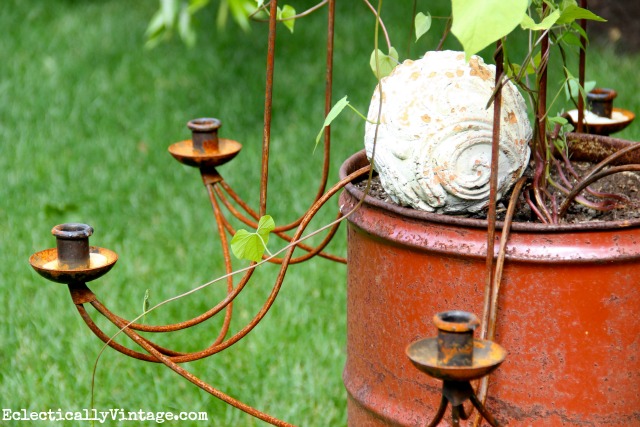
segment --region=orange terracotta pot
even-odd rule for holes
[[[491,377],[487,407],[502,423],[517,426],[593,425],[622,426],[640,425],[640,221],[581,226],[554,226],[513,224],[500,294],[496,341],[508,351],[507,359]],[[486,222],[427,213],[399,207],[368,197],[365,202],[348,220],[348,344],[344,381],[348,394],[349,426],[426,425],[433,417],[440,401],[441,383],[416,370],[405,355],[407,345],[418,339],[437,335],[431,319],[435,313],[455,309],[482,314],[486,245]],[[351,184],[341,196],[342,212],[350,210],[363,195]],[[348,159],[340,172],[344,176],[367,163],[362,151]]]

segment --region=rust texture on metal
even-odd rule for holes
[[[613,100],[617,97],[617,93],[615,90],[607,88],[596,88],[587,93],[588,110],[601,117],[611,118],[613,110]]]
[[[58,225],[52,228],[52,234],[56,237],[57,257],[59,268],[64,270],[85,269],[89,267],[89,238],[93,233],[93,228],[86,224],[78,223],[67,223]]]
[[[198,151],[194,149],[192,140],[185,140],[172,144],[168,149],[172,156],[181,163],[189,166],[202,168],[222,165],[235,157],[240,152],[242,145],[238,142],[230,139],[220,138],[219,141],[218,149],[214,150],[204,150]]]
[[[173,144],[168,147],[168,151],[176,160],[185,165],[200,168],[206,184],[216,182],[220,179],[214,167],[227,163],[241,152],[242,146],[239,142],[229,139],[219,138],[218,134],[218,130],[221,126],[221,120],[213,118],[201,118],[191,120],[186,124],[192,133],[192,139],[178,142]]]
[[[437,337],[418,340],[407,347],[406,354],[415,367],[432,377],[443,381],[441,402],[429,426],[437,426],[443,418],[448,404],[452,405],[452,426],[459,426],[459,421],[468,419],[472,413],[467,413],[462,406],[468,399],[479,412],[478,422],[485,418],[492,427],[500,425],[484,406],[483,399],[479,399],[471,386],[470,381],[487,375],[496,369],[505,360],[505,352],[500,346],[490,341],[474,340],[474,332],[480,322],[474,314],[459,310],[451,310],[434,315],[433,322],[438,331]]]
[[[640,380],[640,359],[635,356],[640,328],[637,318],[640,304],[640,221],[632,221],[610,226],[536,226],[514,225],[507,245],[495,336],[497,341],[513,355],[493,374],[487,407],[499,419],[509,420],[513,425],[599,425],[626,426],[638,423],[638,402],[637,386]],[[364,205],[348,218],[348,300],[347,362],[343,376],[349,399],[348,406],[350,425],[424,425],[432,418],[439,404],[441,391],[436,380],[430,381],[414,369],[404,355],[406,344],[428,334],[424,313],[460,308],[474,312],[482,311],[486,246],[486,223],[434,215],[403,216],[403,209],[368,197]],[[349,184],[340,201],[344,211],[356,204],[363,194]],[[357,169],[365,160],[363,152],[349,159],[342,169],[345,174]]]
[[[567,143],[573,160],[582,161],[594,161],[599,162],[614,154],[618,153],[622,150],[631,146],[637,146],[637,143],[622,139],[605,136],[584,134],[572,133],[567,133]],[[640,164],[640,151],[633,150],[610,162],[611,165],[634,164]]]
[[[33,269],[44,278],[59,283],[67,284],[79,282],[87,282],[92,281],[104,275],[114,266],[117,261],[118,257],[116,253],[107,249],[98,247],[89,246],[90,263],[88,267],[81,267],[74,269],[60,268],[58,261],[58,252],[57,248],[52,248],[37,252],[30,257],[29,262]],[[91,254],[98,255],[100,261],[91,265]]]
[[[77,305],[80,304],[91,303],[98,298],[88,288],[84,282],[75,282],[68,285],[71,296],[73,303]]]
[[[174,158],[183,164],[199,168],[202,180],[207,190],[214,214],[223,254],[227,285],[227,295],[213,307],[200,315],[179,323],[164,325],[147,325],[129,321],[110,311],[84,283],[111,269],[118,255],[110,251],[99,248],[94,249],[106,259],[105,265],[91,266],[88,273],[83,270],[73,270],[73,276],[60,272],[59,268],[46,269],[46,263],[58,259],[58,251],[54,249],[41,252],[32,256],[31,263],[38,272],[47,278],[69,284],[71,297],[81,317],[92,332],[107,345],[126,356],[149,362],[162,363],[212,395],[272,425],[285,426],[289,424],[238,401],[214,388],[182,368],[177,364],[198,360],[215,354],[229,347],[243,338],[263,319],[273,304],[281,287],[289,265],[307,260],[317,255],[339,262],[347,262],[344,258],[322,252],[337,232],[338,222],[330,227],[321,243],[315,246],[298,243],[290,246],[283,257],[269,260],[280,265],[280,271],[274,282],[271,293],[253,319],[233,335],[229,336],[234,300],[243,290],[254,272],[254,268],[250,268],[234,283],[227,232],[233,235],[235,231],[222,211],[223,206],[236,218],[253,227],[266,210],[274,65],[275,61],[275,35],[277,16],[277,1],[270,3],[269,33],[267,63],[267,82],[265,94],[265,119],[263,141],[262,174],[260,189],[260,206],[257,213],[234,192],[215,168],[237,156],[242,146],[238,142],[217,137],[221,122],[217,119],[196,119],[189,122],[188,126],[192,131],[192,139],[175,143],[168,148]],[[307,226],[324,204],[341,190],[349,182],[369,172],[368,166],[354,172],[326,190],[329,170],[330,131],[327,127],[325,131],[322,175],[318,192],[309,209],[291,223],[278,226],[273,233],[288,243],[298,242]],[[226,312],[218,336],[210,346],[202,350],[193,352],[182,352],[160,346],[141,336],[138,332],[166,333],[188,328],[210,319],[222,311]],[[328,0],[327,69],[325,87],[325,111],[330,111],[333,74],[333,53],[335,10],[335,0]],[[134,342],[143,348],[144,352],[133,350],[117,342],[103,331],[93,320],[83,305],[90,304]],[[305,250],[305,254],[293,258],[295,248]],[[228,199],[228,195],[245,213],[240,212]],[[284,233],[296,229],[291,235]]]
[[[438,363],[447,366],[471,366],[473,363],[473,337],[475,329],[481,324],[476,316],[470,313],[458,310],[453,310],[436,314],[433,321],[438,331],[437,345],[438,351]]]
[[[489,221],[442,216],[391,205],[365,195],[350,183],[371,172],[363,151],[344,163],[339,182],[327,190],[331,141],[330,126],[324,129],[323,165],[318,191],[309,209],[292,222],[276,227],[273,233],[287,243],[297,242],[320,208],[342,189],[341,214],[354,213],[349,217],[348,318],[347,361],[343,377],[348,393],[349,425],[424,425],[430,418],[432,427],[443,417],[448,403],[452,403],[453,426],[470,417],[461,405],[468,398],[492,427],[498,424],[467,382],[493,372],[506,358],[504,348],[490,341],[472,339],[478,319],[458,314],[440,317],[438,338],[415,341],[425,333],[424,314],[460,307],[476,311],[484,307],[482,327],[486,327],[487,302],[500,311],[500,323],[494,322],[489,333],[516,354],[496,375],[487,404],[501,418],[520,424],[630,425],[640,419],[636,389],[640,376],[640,361],[635,357],[640,327],[635,320],[640,306],[640,220],[581,225],[504,224],[495,220],[495,203],[490,203]],[[70,296],[86,326],[104,343],[128,357],[164,365],[212,395],[268,423],[280,426],[291,425],[237,400],[197,378],[178,364],[199,360],[221,352],[247,336],[267,314],[280,291],[289,265],[320,256],[343,263],[345,259],[323,251],[338,229],[335,223],[320,244],[313,246],[301,243],[291,244],[283,256],[268,260],[281,266],[268,296],[253,318],[232,334],[233,303],[253,275],[255,263],[234,282],[227,234],[235,231],[225,212],[253,228],[267,210],[278,1],[270,1],[259,208],[255,211],[229,186],[215,168],[238,155],[241,143],[218,137],[219,119],[195,119],[188,123],[193,138],[170,145],[169,153],[183,164],[198,168],[211,203],[224,258],[226,296],[211,308],[194,318],[169,325],[148,325],[132,322],[111,312],[85,284],[105,274],[117,262],[117,254],[106,249],[88,246],[88,228],[69,223],[60,233],[58,247],[33,254],[29,263],[45,278],[69,285]],[[214,342],[200,351],[184,352],[160,346],[138,332],[163,333],[185,329],[207,321],[224,310],[224,318]],[[621,140],[583,135],[569,135],[569,144],[577,157],[584,144],[604,143],[603,158],[638,162],[631,148],[620,149]],[[540,38],[542,55],[536,122],[539,140],[545,141],[546,95],[549,33]],[[328,0],[325,114],[332,106],[335,0]],[[495,58],[497,63],[492,156],[492,171],[497,171],[502,68],[502,49],[499,43]],[[88,303],[144,351],[133,350],[115,341],[96,324],[84,306]],[[444,381],[441,388],[414,370],[404,354],[418,370]],[[584,84],[585,50],[580,50],[579,81]],[[86,243],[67,238],[68,233],[87,234]],[[505,263],[503,291],[497,299],[501,271],[501,262]],[[602,174],[633,169],[621,168],[594,172],[586,181]],[[583,101],[579,100],[578,130],[582,129]],[[492,201],[496,198],[495,184],[492,180]],[[102,258],[92,265],[92,253]],[[296,248],[307,252],[294,258]],[[502,250],[494,248],[500,237]],[[498,262],[494,272],[494,259],[499,253]],[[450,29],[449,19],[443,40]]]
[[[200,118],[191,120],[187,123],[187,127],[192,131],[192,149],[198,153],[213,152],[219,150],[219,145],[218,130],[221,126],[221,120],[214,118]]]

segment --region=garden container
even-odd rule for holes
[[[500,368],[491,375],[486,407],[503,424],[522,426],[587,425],[627,426],[640,424],[640,220],[576,225],[513,224],[511,232],[500,293],[495,341],[504,347],[508,354]],[[487,221],[434,214],[398,206],[368,196],[363,205],[348,218],[348,243],[347,360],[343,376],[348,395],[348,422],[350,426],[424,426],[432,419],[440,401],[441,382],[425,375],[412,366],[405,354],[406,347],[416,340],[438,334],[432,323],[433,314],[449,310],[463,310],[482,315],[487,239]],[[348,212],[364,195],[351,183],[340,197],[341,212]],[[343,177],[368,163],[363,151],[346,160],[340,172]]]

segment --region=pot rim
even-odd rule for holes
[[[364,198],[364,193],[352,183],[348,183],[345,187],[346,191],[357,200],[363,200],[368,205],[400,215],[414,219],[450,225],[488,229],[488,220],[468,218],[452,215],[423,211],[383,201],[369,195]],[[640,227],[640,219],[632,220],[604,221],[593,221],[585,223],[561,224],[554,225],[550,224],[513,222],[510,228],[515,231],[534,232],[556,232],[606,230],[623,229],[627,228]],[[343,179],[351,173],[369,164],[366,154],[364,149],[347,158],[341,166],[339,173],[340,179]],[[500,221],[496,221],[496,229],[501,230],[504,223]]]

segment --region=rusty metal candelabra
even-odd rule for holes
[[[323,241],[316,248],[301,243],[293,244],[283,258],[272,258],[266,260],[282,265],[271,293],[257,315],[242,329],[231,337],[227,337],[231,320],[233,302],[250,279],[255,267],[255,262],[237,284],[233,283],[231,261],[226,232],[234,235],[234,231],[221,209],[221,204],[247,225],[256,228],[258,216],[225,182],[215,167],[227,162],[237,155],[241,149],[241,144],[235,141],[217,137],[221,122],[217,119],[204,118],[190,121],[187,126],[192,130],[192,139],[179,142],[169,146],[169,153],[181,163],[198,168],[209,195],[220,235],[227,277],[227,295],[222,301],[204,313],[194,318],[175,324],[153,326],[133,322],[120,317],[105,307],[85,284],[100,277],[109,271],[117,261],[117,254],[107,249],[89,246],[89,238],[93,233],[93,228],[85,224],[68,223],[55,226],[52,231],[57,241],[56,248],[46,249],[31,256],[30,263],[39,274],[52,281],[67,284],[73,301],[79,313],[91,331],[112,348],[130,357],[150,362],[162,363],[212,395],[254,416],[274,425],[286,426],[290,425],[239,401],[214,388],[182,368],[178,364],[197,360],[213,355],[229,347],[244,337],[260,322],[272,305],[282,284],[289,265],[307,260],[317,255],[339,262],[346,262],[343,258],[322,252],[335,233],[339,224],[331,227]],[[207,348],[197,352],[186,353],[164,348],[142,336],[138,332],[170,332],[191,327],[209,319],[224,310],[223,324],[216,340]],[[276,228],[275,234],[288,242],[298,241],[307,225],[323,204],[349,182],[370,170],[366,167],[342,180],[327,191],[319,194],[310,210],[298,220],[288,225]],[[86,310],[85,304],[91,304],[96,310],[124,332],[131,340],[144,349],[147,353],[136,351],[117,343],[98,327]],[[293,252],[296,247],[306,250],[306,254],[293,258]],[[246,213],[241,213],[229,200],[227,196],[237,203]],[[291,237],[284,232],[293,229],[297,229]],[[326,174],[322,186],[326,184]]]
[[[47,279],[68,285],[71,297],[80,315],[91,331],[107,345],[126,356],[154,363],[162,363],[208,393],[266,422],[280,426],[290,425],[231,397],[188,372],[179,364],[205,358],[221,352],[249,334],[268,312],[279,292],[289,265],[307,260],[317,255],[337,262],[346,263],[344,258],[323,251],[337,231],[338,222],[331,226],[320,244],[313,247],[300,242],[302,233],[321,207],[348,183],[371,172],[368,165],[344,178],[327,190],[330,150],[330,128],[326,128],[324,134],[323,165],[317,193],[310,207],[302,216],[288,224],[276,227],[272,233],[291,244],[282,258],[270,257],[264,260],[281,265],[270,294],[255,317],[234,335],[228,336],[234,299],[242,292],[254,272],[255,263],[234,283],[228,239],[235,231],[222,209],[249,227],[256,228],[260,217],[266,213],[267,191],[277,13],[277,0],[268,3],[270,9],[261,179],[259,209],[254,211],[226,182],[216,168],[233,159],[241,151],[242,145],[236,141],[219,137],[218,132],[222,124],[217,118],[192,119],[188,124],[193,138],[172,144],[168,152],[181,163],[198,169],[209,196],[220,237],[227,283],[227,294],[217,304],[198,316],[175,324],[147,325],[127,320],[110,311],[88,287],[87,283],[107,273],[117,261],[117,255],[110,250],[88,245],[93,229],[85,224],[61,224],[52,229],[58,247],[41,251],[31,256],[30,263],[37,272]],[[490,341],[473,340],[473,331],[479,323],[475,316],[462,312],[447,312],[436,316],[439,337],[419,341],[408,347],[407,354],[416,367],[431,376],[443,380],[443,397],[432,427],[443,418],[448,403],[452,404],[453,425],[466,418],[461,404],[468,399],[492,426],[499,425],[483,405],[484,392],[478,398],[468,382],[488,375],[505,359],[504,349]],[[188,328],[208,320],[224,311],[224,319],[217,338],[205,349],[188,353],[162,347],[140,334],[145,332],[166,333]],[[496,213],[495,208],[496,191],[493,183],[488,218],[487,282],[482,335],[491,339],[495,329],[495,305],[489,300],[490,296],[497,298],[497,291],[491,277],[495,262],[494,249]],[[328,16],[325,99],[325,115],[330,112],[333,75],[333,47],[335,12],[335,0],[327,0]],[[86,308],[87,303],[92,306],[145,351],[136,351],[112,340],[93,320]],[[495,95],[494,148],[492,170],[497,170],[500,108],[500,89]],[[539,117],[545,117],[546,67],[542,67]],[[502,49],[498,44],[496,61],[498,86],[502,77]],[[579,99],[578,132],[582,130],[584,104]],[[580,58],[580,83],[584,83],[584,49]],[[548,35],[543,38],[543,58],[548,57]],[[305,254],[293,257],[295,248],[303,250]],[[540,133],[543,139],[546,131],[541,123]],[[586,6],[586,0],[581,0],[581,5]]]
[[[370,168],[366,166],[327,189],[330,154],[330,129],[326,129],[324,135],[324,160],[318,191],[310,208],[294,222],[274,228],[273,233],[291,245],[282,258],[271,257],[265,260],[281,266],[270,294],[255,317],[233,336],[228,336],[234,300],[242,291],[254,272],[255,263],[234,283],[227,233],[234,235],[235,230],[223,212],[223,207],[236,218],[249,227],[256,228],[258,220],[266,211],[274,59],[277,7],[277,0],[270,3],[271,10],[267,71],[261,181],[259,210],[255,212],[226,182],[216,168],[234,158],[243,147],[236,141],[219,137],[218,132],[222,124],[220,120],[213,118],[192,119],[187,125],[193,138],[172,144],[169,148],[170,154],[181,163],[198,169],[212,205],[223,255],[227,284],[226,296],[214,306],[198,316],[175,324],[159,325],[147,325],[127,320],[110,311],[88,287],[87,283],[107,273],[117,261],[117,254],[107,249],[88,246],[88,239],[94,230],[86,224],[64,224],[54,227],[53,232],[57,239],[57,247],[39,252],[31,256],[30,263],[37,272],[47,279],[68,285],[72,300],[83,320],[94,334],[110,347],[127,356],[149,362],[162,363],[203,390],[245,412],[273,425],[291,426],[287,423],[237,400],[208,384],[181,367],[181,363],[203,359],[226,349],[246,336],[264,317],[271,307],[280,289],[289,265],[305,261],[317,255],[344,264],[346,259],[323,251],[337,231],[339,222],[330,227],[324,239],[315,247],[299,242],[303,232],[311,220],[327,201],[349,182],[369,172]],[[166,333],[188,328],[206,321],[224,311],[224,319],[217,337],[209,347],[196,352],[186,353],[163,347],[139,334],[145,332]],[[86,308],[88,303],[145,351],[134,350],[114,341],[93,321]],[[330,111],[333,67],[333,31],[336,1],[330,0],[328,6],[327,68],[325,114]],[[293,257],[296,247],[307,253]]]

